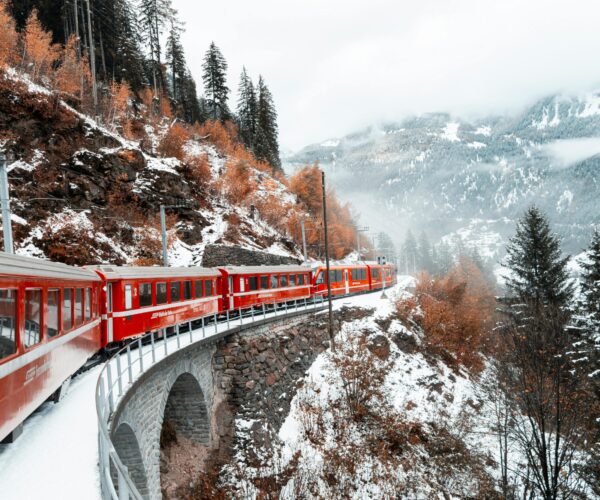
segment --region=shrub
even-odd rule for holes
[[[202,139],[206,139],[212,144],[223,154],[229,155],[235,152],[238,145],[237,136],[237,128],[233,123],[229,122],[223,124],[219,121],[208,120],[201,124],[196,123],[192,131]]]
[[[182,161],[184,161],[185,156],[184,147],[187,142],[190,138],[190,134],[184,126],[178,122],[175,122],[169,129],[158,145],[158,152],[164,157],[174,157]]]

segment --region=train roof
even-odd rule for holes
[[[310,267],[298,265],[281,265],[277,266],[219,266],[219,268],[230,274],[260,274],[283,273],[303,273],[311,271]]]
[[[100,273],[107,279],[132,279],[155,278],[182,278],[187,277],[191,278],[200,277],[216,277],[220,276],[217,270],[212,268],[205,268],[196,266],[190,267],[171,267],[151,266],[147,267],[139,266],[122,266],[100,265],[94,266],[86,266],[86,269],[94,270]]]
[[[97,274],[89,270],[60,263],[53,262],[36,258],[16,255],[0,252],[0,275],[7,275],[16,276],[54,278],[66,280],[80,280],[101,281]]]

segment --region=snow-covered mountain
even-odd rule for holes
[[[428,114],[377,127],[372,127],[343,137],[308,146],[287,160],[290,171],[299,165],[318,161],[324,167],[337,191],[346,201],[351,201],[361,214],[361,221],[376,230],[386,230],[399,241],[408,227],[417,232],[426,230],[432,239],[458,235],[479,244],[484,253],[494,258],[500,254],[505,240],[514,230],[514,221],[528,205],[535,203],[548,213],[567,250],[576,253],[587,244],[591,224],[600,222],[600,91],[578,96],[557,95],[542,99],[517,117],[493,117],[476,121],[469,121],[442,113]]]

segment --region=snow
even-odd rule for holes
[[[467,147],[474,149],[481,149],[486,147],[488,146],[484,143],[476,141],[467,144]]]
[[[475,130],[475,134],[480,135],[486,136],[490,136],[491,134],[491,127],[487,126],[480,126]]]
[[[176,169],[180,164],[179,160],[175,158],[158,158],[146,156],[147,164],[147,168],[151,170],[161,171],[170,173],[174,175],[179,175]]]
[[[590,117],[600,115],[600,92],[593,92],[585,95],[584,101],[585,103],[583,111],[580,112],[578,116],[581,117]]]
[[[457,134],[460,126],[459,122],[448,122],[442,132],[441,136],[442,138],[451,142],[456,142],[460,141],[460,140]]]
[[[325,141],[320,144],[321,147],[325,147],[334,148],[340,145],[340,140],[338,139],[331,139]]]
[[[568,210],[572,204],[573,198],[573,193],[567,189],[562,194],[557,202],[556,207],[558,213],[562,213]]]
[[[66,396],[57,404],[45,402],[30,418],[25,421],[23,433],[14,443],[0,446],[0,490],[2,498],[6,500],[35,499],[88,500],[100,499],[99,483],[97,439],[97,424],[95,404],[95,389],[100,366],[73,379]]]

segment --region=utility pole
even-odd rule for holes
[[[328,247],[328,230],[327,219],[326,196],[325,174],[322,170],[322,185],[323,207],[324,233],[326,266],[326,277],[328,296],[328,331],[332,349],[335,352],[335,341],[333,331],[333,322],[332,303],[330,277],[330,267]]]
[[[90,61],[92,76],[92,88],[94,108],[95,114],[97,111],[97,85],[96,78],[95,55],[95,50],[93,38],[93,32],[91,22],[91,17],[90,0],[86,0],[87,6],[88,33],[90,56]]]
[[[357,261],[361,261],[360,244],[360,233],[363,232],[367,232],[371,229],[367,226],[363,226],[365,227],[356,227],[357,237]]]
[[[305,226],[305,222],[303,218],[301,220],[301,229],[302,237],[303,249],[304,263],[308,262],[307,261],[307,249],[306,245]]]
[[[167,240],[166,225],[166,221],[165,206],[160,204],[160,217],[161,225],[162,245],[163,263],[164,267],[169,267],[168,258]]]
[[[4,251],[10,254],[14,253],[12,236],[11,217],[8,183],[7,174],[7,162],[5,153],[0,150],[0,197],[2,213],[4,244]]]

